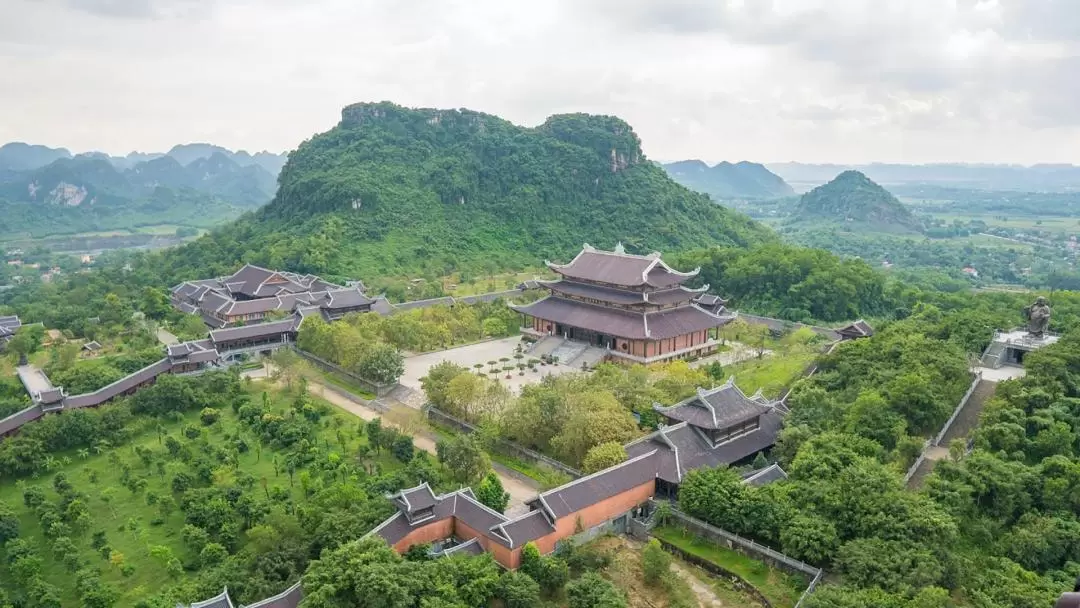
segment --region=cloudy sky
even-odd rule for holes
[[[209,141],[233,148],[285,150],[337,123],[341,107],[351,102],[389,100],[409,106],[473,108],[533,126],[552,113],[578,111],[619,115],[636,127],[650,158],[680,159],[836,162],[1080,162],[1080,7],[1071,0],[0,0],[0,141],[17,140],[113,153],[163,150],[178,142]]]

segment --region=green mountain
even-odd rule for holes
[[[843,172],[831,181],[808,192],[802,196],[789,222],[794,225],[803,224],[838,223],[848,226],[857,231],[892,232],[920,232],[922,228],[920,223],[910,210],[886,190],[857,171],[850,170]]]
[[[105,155],[91,153],[60,159],[33,170],[8,172],[0,176],[0,217],[4,218],[0,232],[4,235],[29,234],[34,236],[126,228],[154,224],[180,224],[207,228],[237,217],[245,210],[264,204],[272,197],[275,185],[273,176],[258,166],[242,167],[223,155],[216,154],[206,159],[198,159],[186,167],[167,155],[140,163],[125,171],[118,170]]]
[[[777,198],[793,195],[794,191],[784,180],[760,164],[744,161],[736,163],[722,162],[712,167],[699,160],[688,160],[662,165],[668,174],[676,181],[689,189],[709,194],[714,200],[737,199],[762,199]]]
[[[500,118],[469,110],[409,109],[385,102],[346,106],[339,125],[306,141],[291,154],[280,175],[278,193],[268,206],[169,255],[168,262],[179,276],[219,273],[243,261],[329,276],[364,277],[427,274],[442,276],[456,269],[474,273],[539,264],[543,259],[569,259],[585,242],[610,247],[621,241],[629,251],[676,250],[705,245],[746,245],[776,239],[772,232],[742,215],[723,208],[671,181],[661,168],[646,160],[637,136],[628,124],[615,117],[574,114],[553,116],[536,128],[520,127]]]

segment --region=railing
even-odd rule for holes
[[[582,472],[572,467],[533,450],[504,439],[494,438],[493,443],[495,448],[510,456],[519,457],[535,463],[539,463],[566,474],[575,479],[582,477]],[[479,431],[478,427],[472,424],[444,412],[433,406],[429,405],[424,408],[429,419],[438,424],[455,428],[463,432],[471,434]]]
[[[951,426],[970,399],[982,378],[981,371],[973,374],[973,381],[952,414],[933,441],[933,446],[939,446],[941,441],[947,433]]]
[[[765,557],[788,569],[816,578],[822,570],[752,540],[714,526],[673,508],[668,512],[668,516],[676,520],[689,530],[710,540],[723,539],[735,547],[751,552],[756,555]]]
[[[339,375],[380,397],[384,396],[392,390],[395,385],[378,384],[365,379],[335,364],[294,346],[294,351],[305,359],[311,362],[325,371],[331,372]]]
[[[906,486],[914,475],[920,466],[925,460],[927,456],[927,453],[932,444],[930,439],[927,439],[924,443],[919,455],[915,462],[910,466],[905,475],[903,480],[905,485]]]
[[[746,553],[753,557],[762,558],[785,569],[807,575],[812,578],[796,604],[796,608],[802,605],[803,601],[812,593],[823,577],[824,571],[752,540],[714,526],[673,508],[668,511],[668,517],[678,522],[689,531],[709,540],[720,543],[726,543],[729,548]],[[650,505],[654,509],[647,520],[636,520],[650,530],[656,525],[657,502],[650,500]]]

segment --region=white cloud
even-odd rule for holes
[[[179,142],[207,140],[234,148],[286,150],[338,121],[340,107],[358,101],[390,100],[407,105],[471,108],[496,114],[522,124],[537,124],[553,112],[584,111],[622,116],[637,129],[653,158],[854,161],[1075,161],[1080,134],[1079,23],[1070,0],[554,0],[530,3],[489,0],[307,0],[5,0],[0,7],[0,111],[0,141],[20,140],[119,153],[130,149],[161,150]]]

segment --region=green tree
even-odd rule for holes
[[[471,435],[457,435],[447,440],[441,441],[436,445],[438,461],[447,467],[454,479],[464,483],[477,479],[486,471],[490,469],[490,459]]]
[[[670,571],[671,557],[661,546],[658,540],[652,538],[646,545],[641,552],[642,570],[646,584],[657,586],[664,582]]]
[[[625,596],[608,580],[593,572],[587,572],[581,577],[566,585],[567,604],[569,608],[624,608],[628,605]]]
[[[541,604],[539,584],[531,577],[520,572],[508,571],[500,577],[498,596],[503,602],[507,608],[538,608]]]
[[[582,471],[587,474],[596,472],[618,464],[626,460],[627,456],[626,452],[621,443],[617,442],[608,442],[594,446],[588,450],[582,462]]]
[[[493,471],[489,471],[481,481],[476,490],[476,496],[479,502],[500,513],[504,513],[510,498],[510,494],[504,490],[502,483],[497,474]]]

